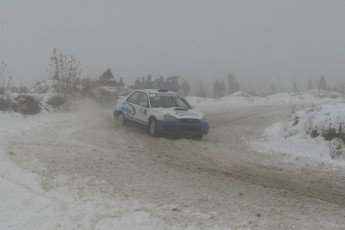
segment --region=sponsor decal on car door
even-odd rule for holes
[[[138,102],[138,97],[139,99],[140,92],[136,91],[137,92],[132,93],[124,103],[123,101],[123,104],[121,108],[122,111],[127,118],[134,121],[136,120],[137,112],[136,106],[137,107],[136,103]]]
[[[124,114],[128,116],[133,117],[136,113],[135,107],[129,103],[125,102],[124,101],[121,109]]]

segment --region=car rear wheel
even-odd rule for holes
[[[152,118],[149,123],[148,130],[151,136],[152,136],[156,137],[157,135],[156,119]]]

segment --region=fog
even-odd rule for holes
[[[0,5],[0,61],[6,62],[13,84],[23,83],[29,85],[37,81],[51,78],[51,71],[46,71],[49,67],[49,57],[55,47],[59,52],[75,55],[81,62],[84,70],[83,77],[97,78],[109,67],[117,78],[124,77],[125,84],[132,84],[135,78],[150,74],[155,78],[161,76],[167,77],[172,75],[183,76],[193,84],[197,81],[211,84],[216,78],[225,79],[229,73],[233,73],[244,88],[256,88],[274,82],[279,90],[287,90],[291,88],[291,79],[295,78],[299,86],[304,89],[308,78],[316,80],[323,74],[335,85],[343,81],[345,77],[344,63],[345,59],[345,1],[339,0],[326,1],[322,0],[286,1],[273,0],[251,1],[207,0],[172,1],[152,0],[122,1],[104,0],[100,1],[72,0],[51,1],[43,0],[1,0]]]

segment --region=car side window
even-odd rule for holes
[[[150,106],[149,105],[149,100],[146,94],[147,93],[141,93],[139,97],[139,105],[146,107]]]
[[[139,92],[137,92],[133,93],[130,97],[129,95],[129,98],[126,100],[131,103],[137,104],[138,100],[138,98],[140,94]]]
[[[148,107],[149,103],[148,105],[148,98],[147,94],[143,93],[141,93],[139,97],[139,105],[146,107]]]

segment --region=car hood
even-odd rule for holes
[[[167,115],[171,115],[179,119],[183,118],[192,119],[201,119],[204,115],[204,114],[196,110],[190,109],[169,108],[156,108],[155,110],[161,114]]]

